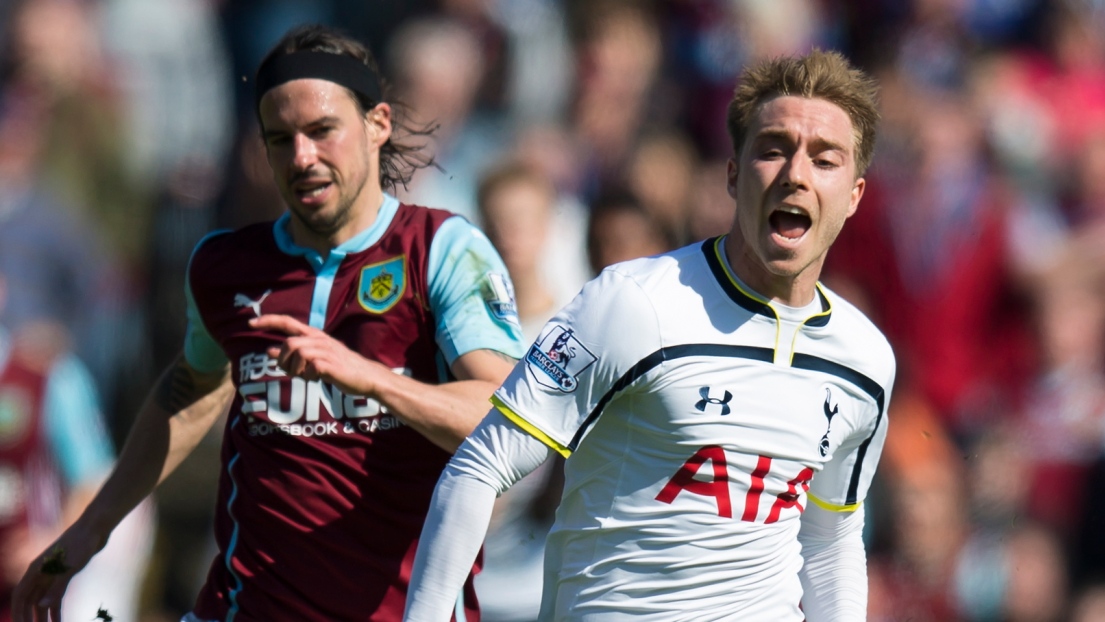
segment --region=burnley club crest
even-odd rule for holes
[[[400,256],[362,268],[358,290],[358,300],[363,308],[371,313],[380,314],[385,312],[395,305],[401,297],[406,287],[405,256]]]

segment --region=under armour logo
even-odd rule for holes
[[[710,404],[721,406],[721,416],[729,415],[731,411],[729,404],[733,396],[728,390],[724,391],[723,397],[719,399],[710,396],[710,387],[701,387],[698,394],[703,398],[695,403],[695,408],[704,413],[707,405]]]
[[[262,302],[272,293],[271,289],[265,291],[259,299],[255,301],[240,293],[236,294],[234,298],[234,307],[248,307],[252,309],[256,317],[262,316],[261,307]]]
[[[824,413],[827,418],[827,429],[820,442],[819,450],[822,457],[826,457],[830,446],[828,435],[831,428],[831,420],[839,411],[839,405],[833,405],[830,411],[831,397],[831,390],[826,386],[826,397],[823,407]]]

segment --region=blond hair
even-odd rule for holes
[[[803,57],[782,57],[765,60],[747,68],[743,74],[728,107],[727,126],[735,153],[739,153],[752,118],[762,103],[777,96],[791,95],[825,100],[840,107],[850,118],[855,136],[856,175],[860,177],[871,163],[876,139],[876,128],[879,116],[877,106],[877,83],[864,72],[856,68],[840,53],[815,49]]]

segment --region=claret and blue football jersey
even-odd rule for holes
[[[288,218],[206,238],[195,250],[188,273],[189,325],[184,352],[189,363],[198,370],[215,371],[229,363],[237,393],[230,410],[224,438],[215,532],[219,550],[194,610],[199,618],[225,620],[400,620],[413,556],[435,483],[450,456],[369,397],[348,395],[325,383],[288,377],[266,352],[285,337],[251,328],[247,321],[262,314],[287,314],[324,331],[363,355],[421,381],[434,384],[450,380],[449,366],[460,354],[486,348],[519,358],[524,351],[506,269],[485,236],[464,219],[444,211],[406,205],[387,195],[374,225],[325,256],[295,245],[287,230]],[[464,603],[472,620],[476,616],[470,577]]]
[[[761,298],[739,282],[725,260],[721,237],[659,256],[609,267],[548,324],[492,401],[507,417],[566,457],[564,497],[548,540],[542,619],[603,619],[712,620],[731,619],[801,621],[799,518],[809,503],[844,513],[858,508],[867,493],[887,432],[886,408],[895,373],[894,355],[883,335],[856,309],[819,283],[815,300],[805,309],[786,308]]]

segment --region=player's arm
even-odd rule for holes
[[[381,363],[365,358],[323,331],[309,326],[289,316],[266,315],[252,320],[251,325],[259,329],[276,331],[289,335],[280,346],[271,348],[268,352],[288,374],[301,377],[309,381],[320,380],[333,384],[346,394],[371,397],[381,403],[391,413],[444,449],[452,453],[476,426],[487,411],[488,398],[507,376],[515,364],[514,359],[492,350],[474,350],[458,356],[450,367],[457,381],[433,385],[396,373]]]
[[[450,452],[454,452],[465,438],[473,431],[487,413],[489,396],[501,385],[515,365],[516,360],[494,350],[474,350],[458,357],[450,367],[457,381],[436,385],[422,383],[405,376],[393,373],[383,378],[384,382],[376,386],[376,398],[431,441]]]
[[[70,580],[105,544],[111,532],[123,518],[190,454],[225,409],[234,392],[227,366],[216,372],[205,373],[196,370],[181,356],[176,359],[161,376],[142,407],[130,432],[115,467],[102,487],[76,521],[32,563],[14,592],[13,611],[15,622],[59,620],[61,600]]]
[[[456,602],[486,534],[494,502],[498,495],[543,463],[553,453],[549,447],[524,431],[496,410],[492,410],[457,451],[438,482],[421,536],[413,568],[404,619],[410,622],[443,622],[450,619]]]
[[[808,622],[862,620],[866,618],[867,594],[866,556],[862,535],[865,519],[863,505],[852,511],[832,511],[812,503],[803,513],[799,535],[804,563],[800,575],[803,588],[802,606]]]
[[[799,535],[804,563],[800,575],[803,591],[802,606],[809,622],[819,622],[843,620],[861,620],[866,618],[868,586],[865,548],[862,537],[865,519],[863,503],[871,484],[885,441],[888,425],[886,413],[890,395],[889,390],[881,390],[872,395],[872,402],[858,415],[856,427],[835,451],[832,458],[814,479],[809,490],[809,504],[802,516]],[[877,386],[889,388],[893,386],[894,362],[887,345],[886,373]]]

